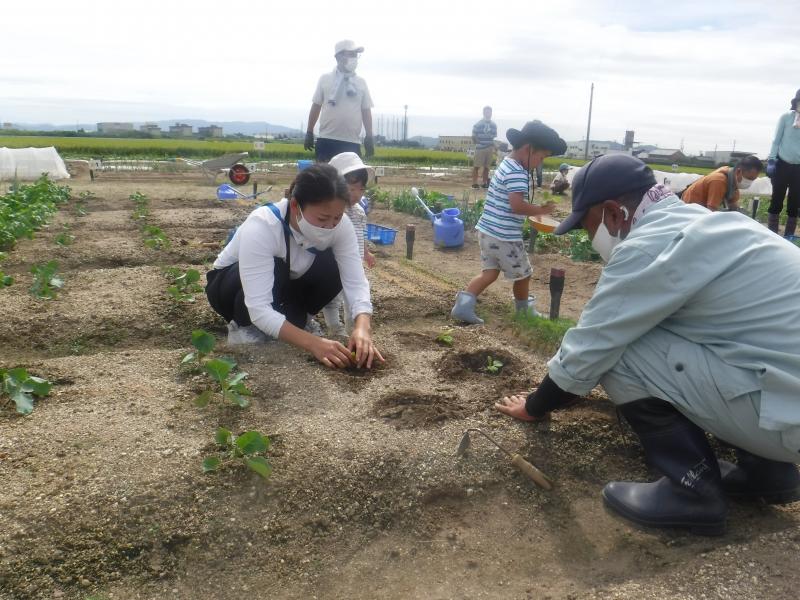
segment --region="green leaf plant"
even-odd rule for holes
[[[244,409],[250,404],[248,398],[252,393],[243,381],[249,376],[246,372],[235,372],[236,362],[226,358],[215,358],[204,361],[202,370],[209,375],[217,384],[223,405],[229,402]],[[209,389],[201,393],[195,400],[195,404],[201,408],[207,406],[215,395],[215,391]]]
[[[44,379],[29,375],[25,368],[15,368],[13,369],[0,369],[0,378],[2,385],[0,396],[0,402],[5,403],[11,401],[15,403],[17,412],[24,415],[30,414],[33,409],[34,397],[45,397],[50,393],[51,383]]]
[[[166,274],[172,282],[167,291],[171,298],[178,302],[184,302],[191,303],[195,302],[195,294],[202,292],[203,288],[199,283],[201,276],[199,271],[195,269],[189,269],[184,272],[180,268],[171,267],[164,270]]]
[[[494,359],[489,355],[487,358],[487,364],[485,368],[486,371],[491,374],[498,374],[504,365],[501,361]]]
[[[232,431],[220,426],[215,435],[215,442],[219,448],[218,454],[204,458],[202,465],[203,471],[207,473],[216,471],[224,464],[233,461],[238,461],[246,467],[265,479],[269,477],[272,471],[271,465],[263,455],[267,452],[270,446],[270,439],[256,431],[247,431],[237,437],[232,435]]]
[[[207,356],[213,351],[216,341],[215,337],[202,329],[192,330],[191,339],[191,344],[195,349],[183,356],[181,361],[181,365],[185,365],[193,363],[194,370],[199,372],[202,369]]]
[[[57,295],[58,290],[62,288],[64,284],[63,280],[56,275],[58,268],[58,261],[52,260],[44,264],[36,264],[31,267],[30,271],[34,276],[33,284],[29,290],[32,295],[40,299],[55,299]]]

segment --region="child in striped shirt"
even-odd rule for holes
[[[480,243],[482,272],[471,280],[465,290],[458,292],[451,314],[453,319],[473,324],[482,324],[483,320],[474,313],[477,297],[496,280],[501,271],[507,279],[512,280],[516,311],[536,315],[534,298],[529,297],[529,284],[532,271],[528,255],[523,244],[522,231],[525,220],[528,216],[538,216],[552,213],[554,205],[537,206],[529,203],[530,174],[547,156],[564,154],[567,145],[554,130],[539,121],[525,123],[523,130],[509,129],[505,135],[514,149],[497,168],[489,186],[483,212],[476,226]]]
[[[375,263],[375,257],[370,253],[365,241],[365,234],[367,222],[367,216],[361,202],[369,177],[369,169],[355,152],[345,152],[334,156],[329,162],[346,181],[350,195],[350,204],[345,210],[355,229],[360,254],[369,268],[373,267]],[[345,336],[352,328],[353,322],[349,308],[340,293],[336,298],[323,308],[323,315],[330,335]],[[344,305],[345,325],[340,321],[340,309]]]

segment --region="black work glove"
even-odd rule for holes
[[[366,136],[364,140],[365,153],[366,157],[370,157],[374,156],[374,140],[372,136]]]
[[[304,142],[304,150],[314,150],[314,135],[312,131],[307,131]]]
[[[578,397],[577,395],[564,391],[550,378],[548,373],[544,378],[538,387],[537,390],[529,394],[526,400],[526,411],[533,417],[540,418],[551,411],[555,409],[559,408]]]

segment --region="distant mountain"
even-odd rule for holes
[[[438,138],[431,137],[425,136],[415,136],[409,138],[409,141],[416,141],[422,146],[429,148],[435,148],[438,144]]]
[[[174,119],[170,120],[148,121],[146,123],[156,123],[162,130],[167,131],[170,126],[180,123],[191,125],[195,131],[200,127],[215,125],[222,126],[224,135],[237,134],[251,136],[261,134],[286,134],[293,136],[302,137],[303,133],[299,129],[263,122],[223,121],[210,121],[199,119]],[[13,129],[33,131],[74,131],[79,128],[88,131],[96,131],[98,123],[85,123],[56,125],[48,123],[13,123]],[[133,125],[137,129],[146,122],[133,121]]]

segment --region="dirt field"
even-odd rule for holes
[[[0,598],[189,599],[547,598],[706,599],[797,598],[800,539],[798,506],[732,505],[728,535],[711,539],[634,529],[604,511],[599,490],[609,480],[648,477],[637,442],[619,427],[612,405],[598,392],[535,426],[516,422],[491,410],[498,396],[531,388],[543,376],[547,359],[528,348],[507,322],[512,289],[506,281],[493,286],[479,305],[487,325],[455,328],[452,350],[433,341],[446,325],[454,295],[479,268],[477,242],[471,232],[462,251],[434,251],[430,227],[420,219],[376,209],[369,220],[398,227],[418,222],[414,262],[407,262],[402,232],[394,246],[380,247],[371,278],[375,308],[374,335],[389,361],[371,374],[329,371],[296,349],[278,343],[224,350],[225,324],[210,311],[202,295],[195,304],[176,304],[166,294],[165,265],[208,269],[228,228],[243,220],[252,205],[216,202],[213,188],[200,179],[102,178],[93,183],[83,176],[69,182],[75,192],[94,191],[84,217],[65,206],[51,226],[10,253],[3,269],[17,278],[16,284],[0,291],[0,367],[23,366],[57,384],[27,418],[4,408],[0,415]],[[250,408],[193,405],[203,381],[178,367],[193,328],[215,332],[221,351],[237,360],[255,394]],[[200,461],[214,449],[213,433],[222,424],[237,433],[254,428],[271,436],[273,475],[266,483],[238,466],[204,475]],[[568,270],[561,315],[577,319],[601,268],[545,254],[535,257],[533,286],[540,310],[548,309],[547,279],[551,265]],[[464,458],[454,454],[465,428],[480,427],[534,463],[556,482],[553,491],[542,491],[516,472],[503,454],[478,437]],[[27,294],[30,264],[52,258],[59,260],[66,285],[57,300],[40,302]],[[167,252],[146,249],[134,220],[129,194],[138,190],[151,197],[151,222],[164,230],[173,244]],[[467,173],[436,178],[410,170],[383,179],[382,187],[422,185],[461,195],[469,186]],[[277,200],[292,175],[288,168],[261,179],[276,186],[266,197]],[[476,366],[489,355],[503,359],[502,372],[492,376]],[[64,249],[52,240],[65,222],[77,238]]]

